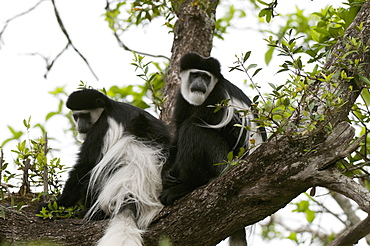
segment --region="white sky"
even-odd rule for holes
[[[61,86],[66,86],[66,90],[69,94],[76,89],[81,80],[95,87],[101,88],[116,85],[120,86],[141,83],[141,79],[137,77],[131,62],[133,57],[131,53],[123,50],[118,45],[102,15],[106,4],[105,0],[57,0],[56,3],[63,22],[74,44],[86,58],[99,78],[99,82],[95,80],[85,64],[71,48],[59,58],[45,80],[43,76],[46,70],[45,63],[40,56],[30,56],[25,54],[37,52],[52,58],[62,50],[66,44],[66,40],[59,28],[50,1],[43,2],[36,10],[9,23],[4,35],[0,50],[0,143],[11,136],[7,128],[8,124],[17,130],[24,130],[22,121],[32,115],[32,124],[44,123],[46,114],[57,109],[58,100],[47,92]],[[230,30],[224,41],[215,39],[212,55],[221,61],[224,76],[234,83],[240,84],[247,78],[241,73],[236,72],[228,73],[228,67],[232,66],[236,55],[252,50],[250,63],[255,63],[264,68],[255,79],[261,86],[267,82],[278,83],[283,77],[274,75],[277,70],[278,59],[274,60],[274,66],[266,68],[263,58],[267,48],[266,42],[262,40],[265,36],[255,31],[259,28],[257,23],[250,26],[250,21],[243,23],[238,23],[239,28]],[[121,37],[125,44],[132,49],[154,54],[161,54],[169,57],[173,38],[161,21],[156,21],[145,28],[137,28],[126,33]],[[74,165],[74,157],[78,149],[69,133],[65,135],[64,131],[68,126],[66,121],[59,117],[55,117],[46,125],[49,136],[56,138],[51,147],[64,150],[56,154],[66,166]],[[280,0],[277,11],[281,13],[293,12],[296,5],[304,9],[306,13],[310,13],[330,4],[339,5],[341,1],[325,0]],[[27,10],[39,0],[0,0],[0,31],[7,19]],[[256,227],[255,235],[251,237],[251,245],[294,245],[290,240],[281,241],[263,242],[259,239],[259,227]],[[5,158],[9,163],[14,156],[9,150],[15,147],[16,142],[9,142],[4,149]],[[294,214],[287,218],[292,227],[298,226],[304,217]],[[333,229],[332,220],[321,219],[322,230],[327,232]],[[262,28],[276,28],[276,24],[284,20],[278,18],[269,25]],[[246,94],[251,98],[258,93],[245,87]],[[39,137],[40,131],[34,130],[30,133],[30,137]],[[293,208],[288,206],[283,214],[288,214]],[[247,6],[242,0],[238,4]],[[146,61],[153,60],[147,56]],[[359,246],[367,244],[359,242]],[[341,227],[335,227],[336,232]],[[253,20],[253,15],[248,20]]]

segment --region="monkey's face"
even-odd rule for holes
[[[95,109],[75,110],[72,111],[72,115],[75,123],[76,124],[76,128],[79,134],[79,139],[84,140],[87,134],[91,128],[93,124],[97,122],[104,110],[104,108],[97,108]]]
[[[185,100],[190,104],[197,106],[202,105],[212,91],[214,87],[217,82],[217,80],[210,72],[194,69],[186,70],[180,73],[181,83],[181,93]]]

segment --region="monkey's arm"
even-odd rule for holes
[[[62,193],[56,201],[59,206],[70,207],[76,205],[80,200],[84,200],[86,196],[87,187],[89,179],[89,171],[88,167],[89,165],[85,163],[80,160],[77,165],[75,165],[69,173],[69,177],[66,182]],[[37,206],[36,212],[39,213],[43,207],[47,207],[48,203],[39,203]]]
[[[58,197],[57,202],[60,205],[67,207],[73,206],[77,204],[80,200],[85,199],[88,184],[89,180],[89,169],[86,168],[86,163],[80,162],[69,172],[69,177],[66,182],[62,194]]]
[[[178,133],[177,144],[177,152],[174,161],[167,174],[164,175],[164,189],[161,194],[160,197],[161,202],[165,205],[171,204],[178,199],[197,188],[209,182],[210,180],[218,175],[217,167],[213,165],[222,162],[226,157],[229,148],[227,143],[219,134],[217,130],[201,127],[193,123],[191,119],[184,122]]]

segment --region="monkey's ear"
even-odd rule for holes
[[[105,102],[102,98],[98,98],[96,101],[96,104],[97,108],[105,108],[106,106]]]

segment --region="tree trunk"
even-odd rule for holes
[[[313,92],[321,93],[330,91],[334,87],[321,81],[313,83],[306,96],[307,100],[315,102],[315,113],[325,114],[325,122],[319,123],[314,132],[292,136],[276,134],[257,149],[240,164],[223,175],[176,202],[173,206],[165,207],[153,222],[144,238],[146,245],[158,245],[159,239],[168,238],[175,246],[188,245],[214,245],[242,226],[251,225],[269,216],[282,208],[301,193],[314,186],[322,186],[342,194],[353,200],[367,213],[370,209],[370,192],[356,182],[340,173],[333,164],[356,149],[362,139],[351,143],[354,136],[354,129],[345,121],[352,106],[362,89],[361,84],[355,81],[343,81],[336,77],[337,89],[332,92],[345,103],[340,109],[323,105],[322,101],[312,97]],[[47,239],[67,245],[92,245],[99,238],[106,223],[105,221],[89,222],[88,226],[82,226],[80,220],[67,220],[49,221],[39,220],[9,211],[1,206],[0,211],[5,210],[7,220],[0,219],[0,244],[3,238],[12,241],[38,239]],[[179,17],[175,32],[173,52],[166,91],[167,99],[162,118],[169,121],[173,105],[173,97],[178,86],[178,62],[181,55],[188,51],[196,51],[203,55],[208,55],[211,49],[216,1],[209,15],[204,14],[202,6],[190,5],[190,0],[184,0],[178,7],[174,6]],[[346,36],[361,37],[366,41],[370,39],[370,4],[366,1],[353,23],[346,32]],[[337,238],[336,245],[350,245],[370,232],[369,219],[365,219],[352,227],[345,233]],[[344,39],[334,47],[326,67],[331,71],[342,71],[335,63],[346,51]],[[297,114],[290,122],[296,126],[289,131],[297,131],[307,123],[300,121],[301,114]],[[369,51],[359,57],[354,53],[347,56],[346,61],[357,59],[369,61]],[[39,228],[39,235],[29,235],[28,226]],[[370,64],[366,63],[362,68],[364,75],[370,74]],[[325,127],[330,122],[334,129],[329,134]],[[346,71],[349,76],[358,72],[352,70],[348,65]],[[364,29],[360,32],[354,27],[363,22]],[[68,235],[68,231],[74,232],[79,239]],[[49,225],[53,225],[60,230],[51,230]],[[302,108],[296,112],[304,111],[305,104],[301,104]],[[17,219],[22,223],[12,223]]]
[[[177,93],[179,87],[180,81],[178,76],[179,72],[179,63],[181,56],[188,52],[195,52],[203,56],[209,56],[212,48],[212,43],[215,27],[215,13],[219,0],[201,1],[197,2],[197,4],[192,0],[187,0],[181,1],[177,0],[173,0],[172,5],[178,18],[174,31],[174,39],[172,49],[172,54],[164,91],[164,96],[166,100],[163,105],[163,110],[160,118],[164,121],[171,127],[170,121],[172,117],[172,111],[174,107],[174,98]]]
[[[158,217],[153,223],[145,239],[146,245],[154,245],[159,237],[166,237],[175,245],[213,245],[225,238],[243,225],[251,225],[267,217],[286,205],[297,196],[312,186],[323,186],[340,193],[354,200],[364,211],[369,212],[370,208],[370,192],[349,178],[343,175],[332,165],[338,160],[345,157],[357,148],[360,140],[350,145],[354,135],[354,129],[345,121],[353,104],[363,88],[353,80],[349,82],[336,77],[337,88],[320,80],[313,83],[307,92],[306,98],[307,102],[315,101],[315,110],[311,114],[324,114],[326,120],[317,126],[316,130],[309,134],[296,137],[275,135],[245,159],[243,163],[204,187],[198,189],[176,202],[174,206],[164,208]],[[358,15],[346,32],[349,37],[361,37],[365,40],[370,40],[370,4],[365,2]],[[341,72],[342,68],[334,65],[346,62],[337,60],[346,52],[346,43],[344,39],[336,44],[326,66],[330,72]],[[346,103],[341,107],[327,107],[324,100],[319,100],[312,95],[318,95],[330,92]],[[295,126],[290,131],[298,131],[307,124],[312,123],[307,120],[300,121],[302,115],[297,115],[290,120]],[[354,53],[347,56],[347,60],[359,59],[364,62],[370,60],[368,52],[360,55]],[[353,244],[364,235],[363,231],[350,239]],[[367,62],[362,69],[365,75],[370,74],[370,66]],[[329,137],[325,127],[330,123],[334,128]],[[351,70],[352,66],[347,66],[347,74],[352,75],[359,72]],[[355,27],[364,22],[364,29],[360,33]],[[296,112],[303,112],[307,104],[303,103]],[[364,231],[370,233],[370,226]]]

